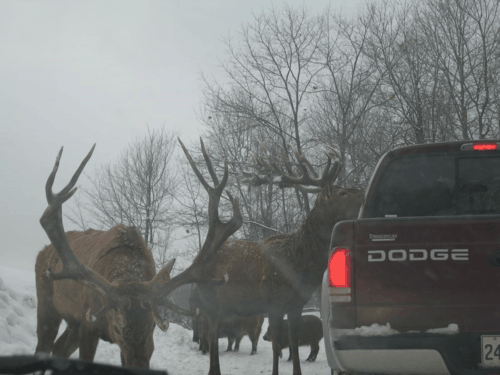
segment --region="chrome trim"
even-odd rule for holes
[[[350,287],[340,288],[341,287],[337,288],[331,287],[330,288],[329,292],[330,296],[335,295],[348,295],[352,293],[351,289]]]
[[[332,303],[347,303],[352,301],[352,299],[351,295],[331,295],[330,293],[329,298],[329,302]]]
[[[338,359],[340,367],[345,368],[347,372],[381,373],[388,374],[405,374],[426,375],[430,374],[443,375],[451,375],[441,355],[437,350],[427,349],[392,349],[390,350],[335,350],[335,357]]]
[[[331,333],[330,326],[331,310],[330,312],[329,296],[328,289],[329,291],[328,278],[328,270],[326,270],[323,276],[321,298],[321,309],[320,307],[323,330],[325,350],[327,359],[328,366],[332,369],[336,371],[345,371],[345,369],[340,366],[336,357],[333,349]]]
[[[369,239],[371,239],[373,241],[395,241],[396,238],[397,240],[397,234],[369,234]]]

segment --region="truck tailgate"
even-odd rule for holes
[[[385,324],[389,322],[394,329],[404,332],[411,330],[423,331],[428,329],[446,327],[452,323],[458,324],[461,332],[500,331],[500,215],[467,217],[411,218],[361,219],[356,221],[354,237],[356,241],[354,251],[354,281],[357,325]]]

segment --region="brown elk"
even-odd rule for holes
[[[154,349],[153,336],[155,325],[166,332],[169,322],[162,322],[157,309],[158,292],[170,279],[170,272],[175,260],[171,261],[157,275],[151,251],[147,247],[142,236],[137,229],[119,225],[106,232],[94,230],[64,232],[62,220],[62,204],[74,194],[77,180],[94,149],[95,144],[67,186],[57,194],[53,194],[52,188],[62,152],[62,148],[57,157],[53,170],[46,183],[46,195],[49,205],[39,221],[53,244],[40,251],[36,261],[36,286],[38,302],[37,313],[37,329],[38,343],[35,351],[67,358],[79,347],[81,359],[93,361],[99,339],[119,344],[122,364],[149,369],[149,362]],[[63,334],[55,341],[62,318],[67,322],[67,327]],[[190,312],[169,304],[171,308],[186,314]]]
[[[320,284],[327,265],[330,238],[333,227],[337,222],[355,218],[363,201],[364,191],[355,189],[348,189],[333,185],[341,168],[337,161],[332,166],[330,154],[325,169],[321,177],[317,177],[310,164],[304,156],[296,153],[301,176],[295,178],[275,164],[271,164],[272,169],[282,172],[281,183],[287,185],[304,185],[315,186],[321,189],[313,208],[299,229],[295,233],[277,235],[258,242],[235,240],[214,243],[209,254],[202,249],[198,257],[203,257],[203,262],[196,262],[183,273],[173,278],[164,290],[165,294],[186,283],[195,282],[203,274],[214,279],[226,278],[227,282],[218,284],[198,283],[203,310],[210,315],[210,364],[209,375],[220,375],[217,332],[220,320],[233,315],[248,316],[268,313],[271,337],[273,344],[273,375],[278,375],[278,366],[281,349],[279,345],[281,332],[280,328],[284,315],[288,315],[290,343],[293,362],[293,375],[301,375],[298,353],[298,329],[303,307]],[[204,186],[206,185],[192,158],[181,143],[185,153],[193,169]],[[202,145],[203,153],[212,177],[217,184],[214,172],[208,162],[208,157]],[[256,182],[262,181],[262,176],[255,174]]]

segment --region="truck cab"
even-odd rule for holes
[[[370,181],[358,219],[337,223],[332,234],[328,269],[323,277],[321,310],[327,356],[332,372],[402,374],[479,374],[500,373],[500,141],[462,141],[410,146],[390,151],[381,158]]]

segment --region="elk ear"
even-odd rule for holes
[[[334,189],[333,184],[328,184],[325,188],[325,198],[328,199],[332,199],[334,191]]]

